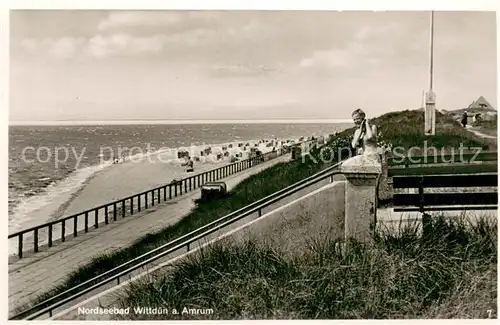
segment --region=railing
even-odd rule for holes
[[[219,180],[252,167],[263,162],[279,157],[290,152],[293,147],[308,145],[315,140],[310,140],[290,145],[285,149],[279,149],[274,152],[270,152],[243,160],[208,171],[185,178],[181,180],[146,191],[103,205],[63,218],[50,222],[32,227],[9,235],[8,239],[18,237],[17,256],[23,258],[24,244],[27,236],[32,233],[33,252],[39,252],[40,243],[52,247],[57,240],[65,242],[71,232],[73,238],[83,232],[87,233],[92,227],[96,229],[103,224],[109,224],[111,217],[115,222],[119,217],[125,218],[162,202],[169,200],[196,189],[208,182]],[[55,238],[54,234],[60,234],[59,238]],[[43,241],[39,239],[45,237]]]
[[[11,319],[19,319],[32,320],[48,313],[50,318],[55,309],[68,303],[113,281],[117,281],[120,285],[120,278],[163,257],[185,248],[190,252],[190,247],[196,242],[244,218],[256,213],[260,218],[263,209],[308,187],[328,178],[333,182],[333,175],[340,173],[338,166],[343,162],[340,162],[288,187],[272,194],[195,230],[172,241],[118,266],[95,277],[77,285],[42,302],[10,318]]]

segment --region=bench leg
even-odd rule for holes
[[[422,237],[425,242],[430,235],[431,227],[431,215],[428,214],[424,212],[422,216]]]

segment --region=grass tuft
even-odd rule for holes
[[[496,317],[497,310],[496,301],[497,225],[484,217],[475,223],[464,219],[447,219],[437,216],[431,223],[429,236],[424,240],[418,236],[418,224],[402,225],[397,233],[381,231],[370,245],[353,242],[342,244],[326,236],[322,237],[311,235],[310,243],[300,256],[291,256],[279,248],[251,238],[243,242],[225,242],[215,244],[173,266],[170,270],[155,278],[132,283],[119,303],[120,307],[146,306],[170,308],[174,306],[187,306],[191,308],[213,309],[213,315],[128,315],[127,319],[370,319],[401,318],[488,318],[491,309],[491,317]]]

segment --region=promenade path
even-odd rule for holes
[[[468,125],[467,124],[466,129],[467,131],[471,132],[480,137],[488,139],[497,139],[497,136],[494,136],[486,134],[477,129],[472,127]]]
[[[169,225],[174,224],[188,214],[195,206],[193,200],[200,197],[200,188],[174,199],[162,203],[154,207],[130,217],[118,220],[107,226],[96,229],[41,252],[16,261],[9,264],[9,315],[17,307],[24,305],[64,281],[67,275],[79,267],[88,263],[96,256],[114,251],[130,245],[139,238],[149,233],[155,232]],[[276,164],[290,160],[291,155],[288,154],[263,163],[223,179],[226,183],[229,190],[248,177]]]

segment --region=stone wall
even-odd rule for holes
[[[264,215],[231,236],[234,240],[245,240],[251,238],[258,239],[263,244],[271,244],[272,246],[279,247],[288,252],[299,252],[305,248],[314,238],[321,234],[328,233],[332,239],[343,239],[344,235],[345,197],[345,181],[334,181],[334,182],[324,186],[275,210]]]

